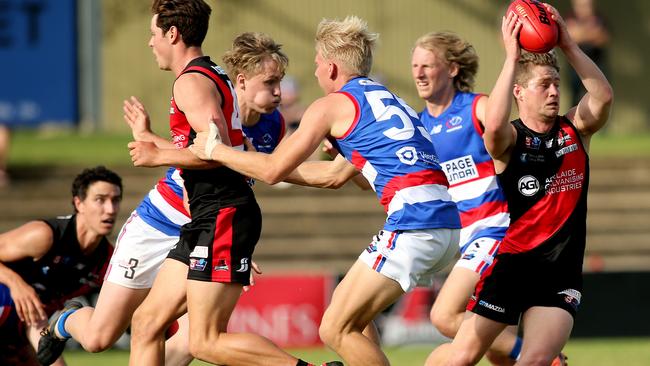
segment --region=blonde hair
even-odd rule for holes
[[[523,86],[526,86],[532,75],[532,70],[534,66],[548,66],[553,68],[559,73],[560,69],[558,63],[557,57],[553,51],[546,53],[533,53],[522,50],[521,55],[518,61],[515,73],[515,84]]]
[[[263,33],[253,32],[247,32],[241,34],[234,39],[231,49],[226,52],[223,57],[223,61],[230,77],[234,80],[238,74],[243,74],[248,77],[258,74],[262,69],[264,60],[268,58],[276,62],[279,70],[283,75],[288,65],[288,57],[281,51],[281,44],[277,44],[271,37]]]
[[[368,76],[372,67],[373,55],[373,50],[378,38],[378,34],[370,32],[365,21],[355,16],[347,16],[343,21],[324,19],[319,23],[316,34],[316,51],[319,52],[324,59],[339,61],[344,71],[352,75]]]
[[[455,89],[465,92],[471,92],[474,86],[476,73],[477,73],[479,64],[479,58],[473,46],[461,38],[456,33],[443,31],[444,32],[434,32],[426,34],[417,39],[415,43],[415,47],[419,47],[434,53],[444,59],[449,64],[453,62],[458,65],[458,72],[453,81]]]

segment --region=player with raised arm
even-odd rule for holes
[[[483,274],[467,308],[468,312],[451,346],[451,358],[445,365],[472,365],[477,363],[495,338],[509,324],[517,324],[520,318],[524,323],[522,352],[516,365],[550,365],[568,340],[582,296],[582,266],[586,236],[587,193],[589,180],[588,151],[591,136],[606,123],[613,100],[613,92],[610,84],[600,70],[579,48],[569,35],[564,21],[555,8],[545,3],[545,8],[557,23],[559,30],[558,47],[581,78],[588,93],[564,115],[560,115],[560,80],[556,56],[552,53],[540,54],[521,52],[517,38],[522,24],[516,13],[509,13],[502,20],[502,33],[506,51],[506,58],[487,105],[484,138],[487,149],[495,162],[495,168],[507,198],[511,217],[511,223],[492,266]],[[519,111],[519,119],[508,122],[513,96]]]

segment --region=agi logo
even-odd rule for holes
[[[526,175],[519,179],[518,184],[518,189],[521,194],[528,197],[532,196],[538,192],[540,187],[539,181],[535,177],[530,175]]]

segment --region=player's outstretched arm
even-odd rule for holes
[[[558,46],[565,55],[568,62],[573,67],[580,78],[587,92],[580,101],[577,106],[575,106],[567,113],[567,117],[572,121],[583,136],[590,136],[601,128],[607,122],[613,101],[613,90],[611,85],[600,69],[578,46],[576,42],[572,39],[567,29],[566,23],[555,8],[547,4],[544,4],[558,25],[559,33]]]
[[[341,155],[336,155],[333,161],[306,161],[299,165],[285,180],[287,182],[300,185],[322,188],[328,188],[335,189],[339,188],[352,178],[358,175],[356,168],[351,164]]]
[[[307,110],[298,129],[284,141],[270,154],[255,152],[246,152],[235,150],[224,144],[217,144],[209,152],[211,156],[206,156],[204,151],[203,157],[217,161],[247,176],[264,182],[268,184],[275,184],[283,180],[315,151],[323,139],[330,131],[330,125],[336,118],[341,109],[340,105],[335,108],[337,102],[347,103],[337,96],[331,94],[314,102]],[[208,134],[199,134],[196,139],[196,146],[205,146]],[[192,151],[200,155],[201,151]],[[351,102],[347,101],[353,109]]]
[[[511,13],[502,19],[502,33],[506,52],[506,56],[503,67],[487,102],[484,122],[485,128],[484,139],[486,148],[495,161],[499,163],[507,164],[510,148],[515,144],[515,130],[508,120],[510,115],[512,102],[512,92],[516,67],[520,52],[517,36],[521,28],[521,23],[518,19],[516,14]]]

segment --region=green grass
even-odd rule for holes
[[[581,339],[571,340],[565,348],[565,352],[569,357],[569,365],[574,366],[612,366],[616,365],[635,366],[645,366],[650,365],[650,338],[619,338],[615,339]],[[66,351],[65,356],[69,366],[83,366],[87,365],[102,366],[126,365],[128,361],[128,351],[110,351],[99,354],[89,354],[79,351]],[[431,350],[430,346],[408,346],[406,347],[385,349],[392,365],[399,366],[421,366]],[[325,349],[294,349],[289,352],[308,361],[315,362],[322,362],[337,359],[335,354]],[[192,366],[206,365],[206,363],[195,361]],[[479,366],[487,366],[488,362],[482,361]]]
[[[13,136],[9,160],[9,166],[33,166],[44,165],[67,166],[81,166],[99,164],[104,164],[110,166],[127,166],[131,164],[127,146],[128,142],[132,139],[130,134],[125,133],[119,134],[113,133],[84,135],[72,132],[56,132],[41,133],[33,131],[16,131]],[[591,155],[601,157],[650,157],[650,135],[621,136],[617,135],[595,135],[591,145]]]

